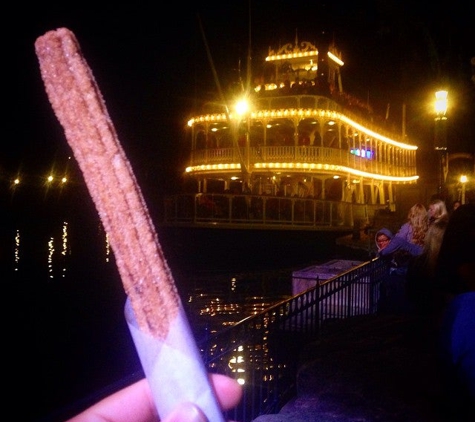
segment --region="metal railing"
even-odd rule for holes
[[[344,149],[319,146],[282,145],[260,146],[250,146],[248,151],[243,147],[229,147],[211,148],[192,150],[189,167],[197,167],[218,164],[222,165],[239,163],[241,157],[248,155],[251,164],[256,165],[255,170],[262,169],[263,164],[280,162],[287,163],[323,163],[330,165],[348,167],[356,170],[396,177],[412,176],[418,173],[414,160],[410,158],[392,159],[390,163],[377,157],[370,160],[354,154],[347,145]],[[289,172],[301,172],[301,166],[294,169],[288,169]]]
[[[226,413],[226,419],[244,422],[250,422],[260,415],[278,413],[281,407],[296,394],[296,377],[299,361],[299,354],[303,347],[321,336],[322,324],[327,320],[375,313],[377,309],[381,280],[390,272],[387,262],[377,258],[354,267],[350,270],[322,282],[315,277],[303,277],[299,275],[298,281],[302,284],[315,285],[299,294],[275,304],[258,314],[244,319],[232,326],[202,340],[198,344],[206,367],[211,372],[221,373],[243,381],[243,397],[238,407]],[[59,422],[67,419],[106,396],[144,377],[143,371],[140,370],[104,389],[47,416],[37,422]]]
[[[341,201],[326,200],[309,198],[231,194],[191,193],[189,194],[180,194],[167,197],[165,204],[163,224],[188,226],[187,225],[234,227],[234,228],[250,226],[254,228],[265,227],[292,229],[325,230],[331,230],[335,228],[351,230],[355,220],[362,220],[366,221],[380,209],[384,209],[386,205],[376,204],[359,204]]]
[[[248,422],[263,414],[277,413],[280,409],[296,392],[296,378],[300,349],[320,336],[322,324],[327,320],[376,313],[379,297],[380,285],[384,276],[388,274],[389,269],[386,262],[376,258],[330,279],[320,283],[317,278],[311,277],[305,281],[316,286],[289,299],[273,305],[261,313],[243,320],[235,325],[204,340],[199,344],[205,364],[210,372],[226,374],[240,381],[243,385],[244,394],[240,405],[226,415],[227,419]]]

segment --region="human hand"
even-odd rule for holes
[[[95,404],[76,416],[66,422],[156,422],[160,420],[157,413],[153,400],[151,391],[147,380],[143,379],[109,396]],[[218,401],[223,410],[228,410],[236,406],[239,402],[242,396],[242,390],[240,385],[233,379],[223,375],[217,374],[210,374],[211,382],[216,392]],[[161,422],[207,422],[207,419],[197,406],[191,403],[182,403],[165,419]]]

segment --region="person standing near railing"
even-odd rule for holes
[[[425,236],[423,251],[421,255],[415,257],[409,261],[406,277],[408,297],[414,307],[414,312],[419,315],[431,317],[434,310],[434,294],[437,260],[448,222],[446,219],[432,223]]]
[[[446,205],[444,201],[440,199],[433,199],[430,203],[428,209],[428,213],[429,225],[435,222],[441,220],[448,220],[449,216]]]
[[[407,270],[408,260],[406,257],[418,256],[422,253],[423,249],[422,245],[409,242],[400,236],[394,236],[390,230],[386,228],[382,228],[375,234],[375,240],[378,251],[377,256],[391,261],[391,274],[397,274],[405,277]],[[404,259],[399,260],[402,255]]]
[[[420,203],[416,203],[409,209],[406,222],[400,228],[395,235],[395,239],[382,255],[391,255],[392,263],[394,267],[392,271],[402,276],[406,275],[409,264],[413,257],[421,254],[426,234],[429,227],[428,212],[425,206]]]
[[[415,203],[409,210],[407,217],[407,221],[401,226],[399,230],[396,234],[397,237],[400,237],[411,243],[422,246],[424,245],[424,239],[429,226],[428,216],[428,212],[425,206],[420,203]]]
[[[443,396],[446,400],[447,420],[470,421],[475,420],[475,203],[469,203],[460,206],[453,214],[448,223],[441,246],[436,267],[436,286],[440,294],[439,345],[440,364],[444,390]]]
[[[375,240],[378,250],[378,258],[390,261],[390,270],[388,275],[383,281],[381,285],[380,298],[378,308],[379,313],[407,313],[410,309],[410,305],[406,293],[406,274],[409,261],[406,257],[419,256],[422,252],[422,246],[407,241],[401,237],[393,236],[392,232],[386,228],[378,230],[375,236]],[[404,259],[400,259],[403,255]]]
[[[387,247],[389,243],[394,236],[392,232],[388,229],[386,228],[382,228],[376,233],[375,237],[375,241],[378,254],[379,255],[383,249]]]

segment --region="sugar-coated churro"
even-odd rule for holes
[[[190,401],[199,405],[211,422],[221,422],[223,417],[210,386],[179,297],[172,275],[165,258],[145,202],[129,162],[120,143],[103,98],[91,70],[82,54],[79,43],[74,35],[67,27],[48,32],[35,41],[36,54],[39,60],[41,74],[49,100],[57,117],[64,129],[67,140],[81,169],[87,186],[111,243],[123,285],[127,295],[126,317],[145,372],[150,383],[159,414],[163,418],[181,401]]]
[[[113,124],[107,111],[106,106],[92,73],[83,56],[74,34],[64,27],[47,33],[36,41],[36,53],[40,61],[41,73],[52,106],[65,131],[67,139],[81,168],[87,185],[111,243],[125,290],[130,300],[140,327],[155,336],[166,336],[169,323],[175,317],[178,307],[178,296],[171,274],[164,257],[141,193],[130,165],[120,144]]]

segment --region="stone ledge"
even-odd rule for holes
[[[437,370],[435,337],[425,322],[413,317],[396,315],[370,315],[330,321],[321,340],[308,345],[301,353],[301,362],[297,378],[297,396],[287,403],[278,414],[258,416],[253,422],[443,422],[443,396]]]

